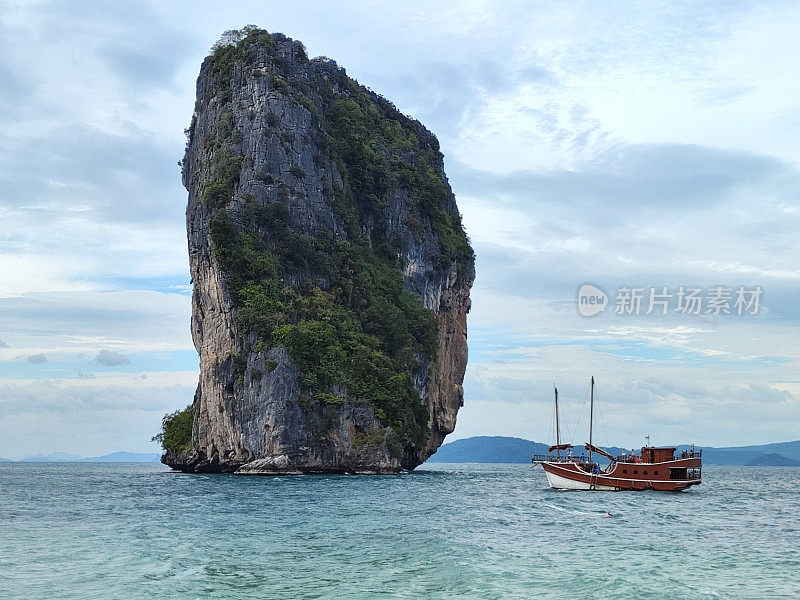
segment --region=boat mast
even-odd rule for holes
[[[555,418],[556,440],[556,454],[557,460],[560,456],[560,438],[559,421],[558,398],[558,393],[557,388],[554,383],[555,401]]]
[[[590,448],[588,454],[588,462],[591,463],[592,461],[592,454],[591,447],[593,442],[592,438],[593,428],[593,415],[594,393],[594,378],[592,375],[591,380],[590,407],[590,421],[589,438],[589,442]]]

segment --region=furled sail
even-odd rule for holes
[[[573,448],[573,445],[569,444],[556,444],[558,445],[553,445],[548,448],[548,451],[551,452],[557,450],[565,450]]]
[[[587,451],[599,454],[613,461],[615,458],[614,456],[600,448],[589,443],[585,443],[585,448]]]

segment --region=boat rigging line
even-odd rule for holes
[[[573,432],[570,439],[570,443],[574,444],[576,439],[577,431],[581,421],[583,411],[587,402],[589,394],[589,390],[587,387],[587,391],[579,412],[578,418],[573,429]]]
[[[595,402],[597,405],[597,410],[603,432],[603,435],[606,443],[606,447],[610,447],[610,444],[606,429],[605,424],[604,414],[602,405],[599,401],[597,392],[595,389]]]

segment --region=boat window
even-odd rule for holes
[[[634,470],[633,472],[634,474],[638,474],[638,470]]]
[[[659,474],[658,471],[654,471],[653,473],[654,475],[658,475]]]
[[[644,470],[643,474],[646,475],[647,475],[647,470]]]
[[[623,469],[623,474],[627,474],[627,469]]]
[[[670,468],[670,479],[687,479],[687,468]]]

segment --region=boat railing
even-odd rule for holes
[[[568,456],[564,455],[558,456],[551,454],[537,454],[532,457],[531,462],[565,462],[585,463],[589,461],[585,455],[575,456]],[[696,449],[694,450],[687,450],[675,453],[674,460],[693,458],[702,458],[702,449]],[[641,457],[629,454],[623,456],[621,455],[614,458],[615,462],[622,463],[633,463],[642,462]]]
[[[587,458],[585,455],[575,456],[563,456],[565,455],[558,456],[550,454],[537,454],[532,457],[531,462],[561,462],[566,463],[573,462],[578,463],[587,462]]]
[[[694,450],[686,450],[679,452],[675,452],[672,460],[679,460],[691,458],[702,458],[702,450],[698,449]],[[633,454],[628,454],[616,456],[614,460],[619,463],[633,463],[642,462],[641,457]]]
[[[675,454],[676,459],[695,458],[702,458],[702,449],[695,449],[693,450],[685,450]]]
[[[632,463],[636,462],[636,457],[632,455],[619,455],[614,458],[615,462],[622,463]]]

